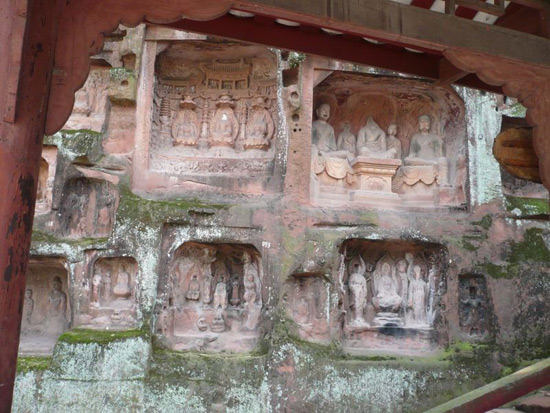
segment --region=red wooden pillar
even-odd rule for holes
[[[10,412],[16,365],[25,283],[25,276],[29,254],[38,176],[50,83],[52,73],[58,17],[62,7],[58,0],[3,0],[0,10],[0,202],[0,412]]]

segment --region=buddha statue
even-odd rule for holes
[[[369,116],[366,123],[359,131],[357,141],[357,151],[359,156],[361,156],[378,159],[391,159],[396,157],[396,150],[387,148],[386,137],[385,133],[374,120],[372,116]]]

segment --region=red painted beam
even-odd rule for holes
[[[0,113],[4,113],[11,101],[16,102],[15,116],[8,122],[0,122],[0,403],[0,412],[10,412],[15,375],[26,274],[31,240],[38,176],[51,76],[53,68],[53,55],[57,29],[57,21],[65,1],[53,0],[29,0],[25,24],[18,24],[19,30],[13,28],[19,0],[4,0],[0,12],[0,56],[9,56],[14,46],[23,43],[16,96],[14,101],[10,84],[12,70],[8,67],[10,59],[0,59]]]
[[[263,17],[241,18],[230,15],[226,15],[211,21],[203,22],[188,20],[183,20],[165,25],[177,29],[261,44],[287,50],[291,50],[384,69],[404,73],[435,80],[439,79],[439,65],[440,55],[425,53],[414,53],[406,50],[400,45],[374,45],[359,37],[345,34],[339,35],[331,35],[323,32],[318,28],[302,25],[298,27],[290,27],[279,24]],[[456,83],[501,94],[501,88],[485,84],[475,77],[467,76]]]

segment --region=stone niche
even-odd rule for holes
[[[19,350],[20,354],[52,354],[57,339],[61,334],[69,329],[71,322],[71,312],[68,288],[68,273],[66,259],[54,257],[31,257],[27,272],[27,280],[24,301]]]
[[[59,229],[62,235],[71,238],[102,237],[109,237],[113,228],[116,210],[118,205],[118,192],[115,186],[109,182],[97,179],[83,178],[74,178],[67,181],[63,189],[61,205],[61,209],[59,217]]]
[[[35,210],[35,214],[44,214],[50,212],[52,207],[52,198],[57,162],[57,147],[53,146],[44,146],[42,152],[42,157],[40,163],[39,177],[38,181],[36,205]]]
[[[259,339],[263,300],[262,295],[263,267],[260,254],[253,246],[234,244],[211,244],[188,242],[180,246],[175,252],[169,267],[169,274],[159,290],[161,299],[156,325],[157,334],[165,345],[174,350],[190,350],[216,352],[224,351],[233,352],[251,351]]]
[[[490,329],[492,314],[492,307],[488,292],[486,279],[483,275],[473,274],[464,274],[459,276],[459,301],[458,305],[459,315],[459,322],[462,338],[471,341],[484,341],[490,337]]]
[[[71,115],[62,129],[71,130],[91,130],[97,132],[102,132],[104,128],[105,123],[108,99],[108,91],[110,74],[109,73],[109,67],[101,66],[91,66],[89,75],[84,86],[75,93],[75,101]]]
[[[406,207],[467,206],[467,151],[463,102],[455,92],[450,89],[437,87],[418,81],[405,79],[335,72],[314,89],[312,136],[312,153],[311,196],[313,202],[340,205],[381,205],[395,208]]]
[[[136,311],[137,307],[136,298],[136,282],[138,275],[138,265],[135,259],[131,257],[107,257],[96,259],[90,267],[89,275],[80,283],[83,288],[79,295],[80,304],[79,309],[80,313],[75,321],[81,326],[99,329],[103,328],[110,329],[123,329],[136,326]]]
[[[190,180],[225,189],[236,184],[240,191],[255,193],[262,190],[273,171],[276,152],[277,128],[279,116],[277,102],[277,56],[265,47],[229,42],[218,42],[190,40],[185,42],[173,43],[157,57],[156,64],[157,83],[154,91],[153,120],[149,148],[149,167],[151,172],[173,176],[171,183]]]
[[[337,276],[337,283],[340,293],[341,314],[344,314],[343,327],[343,345],[346,350],[353,353],[373,351],[396,352],[405,354],[423,352],[435,349],[438,344],[438,332],[436,327],[439,323],[438,311],[442,295],[446,293],[445,250],[438,244],[389,241],[349,240],[344,243],[341,253],[341,264]]]
[[[312,342],[323,343],[330,343],[329,314],[330,284],[322,274],[302,273],[298,274],[293,274],[285,284],[283,295],[285,308],[288,316],[295,324],[294,332],[300,339]]]

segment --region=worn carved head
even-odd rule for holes
[[[328,104],[324,103],[317,108],[316,112],[317,118],[321,120],[326,121],[329,119],[330,115],[330,107]]]

